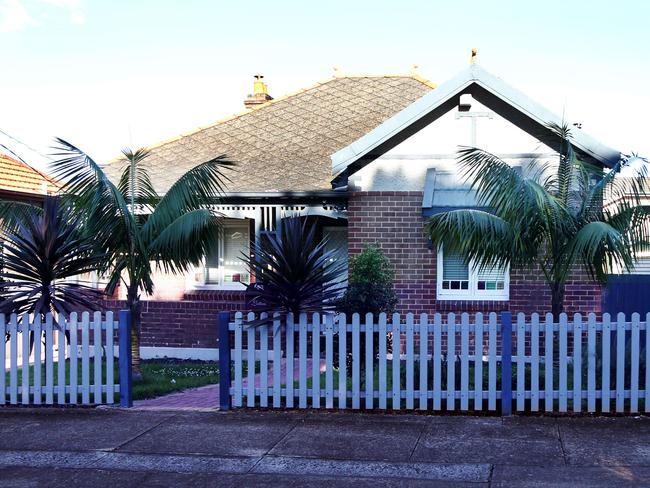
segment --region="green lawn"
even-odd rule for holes
[[[219,383],[219,373],[218,364],[213,362],[160,360],[148,360],[141,363],[142,379],[133,382],[133,396],[134,400],[157,397],[172,392],[212,384]],[[56,361],[53,365],[53,381],[56,388],[58,376],[58,365]],[[91,360],[89,366],[90,381],[92,385],[94,376],[94,361]],[[119,370],[117,360],[114,366],[114,377],[119,383]],[[69,359],[66,363],[66,382],[69,383],[70,369]],[[82,379],[82,369],[79,361],[77,375],[79,385]],[[106,381],[106,364],[102,360],[102,380]],[[41,384],[45,384],[45,365],[41,366]],[[30,386],[34,385],[34,368],[30,366]],[[18,386],[22,386],[22,370],[18,368]],[[10,371],[5,373],[7,387],[10,383]],[[116,396],[116,401],[120,400]]]
[[[386,390],[390,396],[393,384],[392,367],[392,361],[387,361],[386,368]],[[468,386],[469,392],[475,390],[475,370],[473,361],[468,363]],[[485,360],[482,364],[482,391],[488,391],[489,365]],[[455,368],[454,380],[456,390],[461,390],[461,361],[455,361]],[[418,392],[420,383],[419,370],[419,361],[415,361],[413,365],[413,388]],[[448,374],[446,360],[441,363],[441,390],[446,391]],[[401,360],[400,369],[400,390],[406,390],[406,362]],[[379,389],[379,379],[378,362],[376,360],[373,366],[373,389],[376,393]],[[582,363],[582,374],[580,378],[581,388],[587,390],[587,377],[586,356]],[[553,390],[559,390],[559,364],[553,363]],[[568,364],[566,384],[570,391],[573,387],[574,381],[573,368],[572,364]],[[433,390],[432,364],[430,359],[427,364],[427,390]],[[539,386],[542,391],[545,387],[545,367],[543,361],[539,366]],[[531,364],[525,364],[525,389],[531,389]],[[516,391],[517,365],[513,362],[511,380],[512,390]],[[602,372],[598,363],[596,370],[596,389],[600,389],[602,385]],[[334,368],[332,373],[334,390],[338,390],[339,380],[339,368]],[[366,379],[364,368],[360,368],[360,391],[365,391]],[[497,363],[496,372],[497,389],[501,391],[501,366]],[[352,372],[348,368],[346,382],[348,393],[352,390]],[[321,373],[319,379],[321,393],[326,389],[326,373]],[[611,370],[610,388],[615,388],[615,371],[613,366]],[[295,396],[298,396],[299,380],[293,383]],[[629,389],[630,376],[628,371],[625,376],[625,386]],[[639,375],[642,379],[645,374],[645,367],[642,362]],[[307,378],[307,388],[311,390],[313,383],[313,378]],[[570,397],[567,402],[570,410],[574,401]],[[374,406],[378,406],[377,399]],[[611,364],[615,364],[614,358]]]
[[[151,360],[153,361],[143,361],[141,367],[143,379],[133,383],[133,398],[137,400],[156,397],[175,391],[219,383],[219,370],[218,363],[214,362],[185,361],[179,362],[166,362]]]
[[[392,372],[393,366],[391,361],[387,361],[386,368],[386,391],[392,390],[393,378]],[[489,383],[489,363],[484,361],[482,365],[482,388],[487,391]],[[473,362],[468,362],[468,384],[470,390],[474,390],[475,380],[475,368]],[[419,362],[415,361],[413,367],[413,383],[415,390],[419,390],[420,381],[419,370]],[[456,361],[454,379],[456,388],[461,389],[461,366],[460,361]],[[401,389],[406,389],[406,361],[402,360],[400,367],[400,381]],[[376,392],[379,388],[379,375],[378,364],[376,361],[373,366],[373,387]],[[442,389],[447,389],[447,364],[445,360],[441,365],[441,373]],[[433,389],[433,378],[431,361],[429,361],[427,375],[427,389]],[[539,368],[539,384],[543,387],[545,383],[545,370],[543,362]],[[364,390],[366,383],[366,374],[364,369],[360,367],[360,390]],[[559,368],[556,364],[553,369],[554,373],[554,389],[559,388]],[[572,365],[567,366],[567,384],[571,387],[573,383],[573,372]],[[531,367],[527,363],[526,367],[525,380],[526,387],[530,389]],[[496,374],[497,388],[501,389],[501,366],[499,362],[496,367]],[[517,365],[512,363],[512,388],[516,389]],[[333,368],[333,382],[335,389],[338,388],[339,368]],[[352,373],[348,368],[347,373],[347,387],[349,391],[352,387]],[[326,373],[321,373],[320,378],[321,389],[325,389],[326,379]],[[313,383],[312,378],[307,378],[307,388],[311,388]],[[586,388],[586,371],[584,371],[583,388]],[[299,382],[295,381],[295,387],[299,387]]]

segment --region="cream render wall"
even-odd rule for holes
[[[160,269],[156,269],[155,263],[152,263],[152,278],[154,285],[154,291],[152,295],[148,295],[143,292],[141,296],[141,300],[178,300],[182,299],[185,293],[189,288],[189,284],[192,277],[192,273],[184,274],[174,274]],[[117,298],[125,301],[127,292],[126,286],[119,286],[118,291]],[[125,281],[128,282],[128,277],[124,274]]]
[[[459,146],[471,146],[471,120],[466,117],[457,118],[458,111],[454,109],[395,147],[351,176],[350,181],[362,191],[423,191],[426,170],[433,167],[438,171],[454,174],[458,172],[456,157]],[[471,112],[491,113],[491,118],[483,117],[477,118],[476,146],[500,156],[512,165],[521,165],[529,162],[530,158],[507,157],[507,155],[535,154],[542,160],[556,160],[555,152],[535,138],[473,100]]]

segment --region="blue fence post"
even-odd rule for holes
[[[502,351],[501,372],[501,412],[503,416],[509,416],[512,412],[512,312],[501,312]]]
[[[131,337],[131,313],[127,310],[121,310],[119,313],[119,367],[120,389],[120,406],[126,408],[133,407],[132,394],[132,360]]]
[[[218,317],[219,329],[219,377],[220,409],[225,411],[231,409],[231,398],[230,394],[231,376],[230,331],[229,332],[230,312],[220,312]]]

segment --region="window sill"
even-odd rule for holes
[[[230,283],[228,284],[196,284],[190,289],[195,290],[213,290],[217,291],[221,290],[228,291],[245,291],[248,285],[241,283]]]
[[[461,301],[484,302],[505,302],[509,301],[509,295],[493,296],[461,295],[451,295],[441,294],[438,291],[436,298],[437,301]]]

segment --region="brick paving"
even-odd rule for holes
[[[195,410],[218,409],[220,397],[219,392],[219,383],[202,387],[185,390],[173,393],[152,399],[140,400],[134,402],[134,407],[138,409],[148,410],[165,409]],[[299,381],[299,367],[298,359],[294,359],[293,377],[293,381]],[[283,359],[281,363],[281,377],[286,379],[286,361]],[[272,384],[273,378],[273,368],[270,367],[267,374],[268,384]],[[261,386],[261,374],[256,374],[254,379],[256,388]],[[307,365],[308,377],[311,377],[312,365],[312,360],[308,358]],[[320,370],[324,372],[325,363],[322,359]],[[245,388],[248,384],[248,381],[245,377],[242,383]]]

